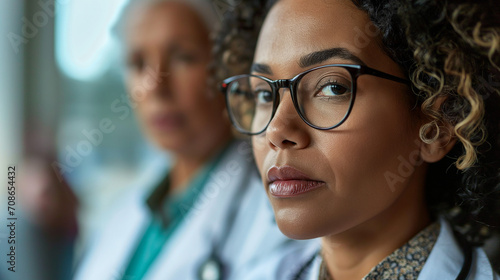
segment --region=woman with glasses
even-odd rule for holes
[[[280,230],[293,239],[322,238],[322,248],[296,271],[294,279],[498,279],[483,251],[477,247],[499,223],[500,217],[500,94],[500,30],[498,6],[489,1],[419,1],[281,0],[276,2],[250,1],[243,3],[227,16],[226,28],[218,38],[218,56],[227,65],[228,74],[237,75],[223,80],[222,88],[233,125],[241,132],[252,136],[254,155]],[[260,28],[254,56],[252,43]]]

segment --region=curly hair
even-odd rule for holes
[[[460,230],[472,243],[481,244],[490,233],[490,229],[500,228],[500,49],[500,11],[492,1],[482,1],[450,0],[446,1],[426,0],[395,1],[391,0],[352,0],[354,4],[367,13],[375,26],[380,30],[381,45],[389,57],[393,59],[412,82],[412,91],[421,110],[430,122],[422,126],[420,132],[421,140],[427,143],[433,141],[427,137],[427,128],[446,123],[452,124],[457,143],[443,160],[429,165],[426,186],[426,198],[428,206],[434,215],[445,214],[455,229]],[[254,0],[242,2],[224,15],[223,27],[215,41],[215,56],[217,63],[221,64],[216,71],[219,79],[249,71],[259,31],[266,15],[275,0]],[[434,105],[439,98],[445,100],[437,110]]]

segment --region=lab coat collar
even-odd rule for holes
[[[431,253],[418,278],[419,280],[434,279],[455,279],[458,275],[464,263],[464,255],[461,248],[455,238],[451,226],[444,218],[440,218],[441,226],[441,231]],[[475,248],[473,251],[473,261],[469,276],[467,279],[482,280],[489,280],[498,279],[498,275],[495,276],[493,270],[485,253],[481,248]]]

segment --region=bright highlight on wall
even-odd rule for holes
[[[127,0],[73,0],[71,1],[56,1],[56,58],[59,66],[63,73],[72,78],[79,80],[89,80],[99,76],[106,70],[110,63],[109,58],[112,51],[113,51],[110,30],[121,10]]]

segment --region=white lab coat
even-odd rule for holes
[[[297,241],[288,239],[280,232],[275,223],[272,210],[253,162],[250,146],[246,142],[235,141],[210,175],[206,185],[190,212],[167,242],[145,276],[146,280],[164,279],[171,280],[195,280],[200,266],[211,254],[213,241],[217,241],[227,228],[228,216],[236,209],[231,209],[238,197],[243,196],[228,238],[222,244],[221,258],[228,267],[229,279],[276,279],[275,275],[280,275],[279,266],[285,256],[296,255],[290,262],[291,267],[299,267],[301,262],[307,257],[308,248],[318,248],[319,240]],[[75,274],[76,280],[120,280],[137,245],[150,221],[150,211],[144,203],[152,188],[137,188],[122,201],[115,214],[85,255]],[[164,165],[151,169],[150,178],[154,173],[161,174],[148,184],[155,187],[169,169]]]
[[[423,268],[419,275],[418,280],[455,280],[459,273],[464,262],[464,256],[460,247],[455,239],[450,224],[441,218],[441,229],[435,244]],[[468,280],[499,280],[499,276],[494,272],[484,251],[480,248],[475,248],[473,252],[473,260],[468,278]],[[308,274],[304,279],[311,280],[318,280],[320,269],[321,257],[317,256],[314,260]]]

